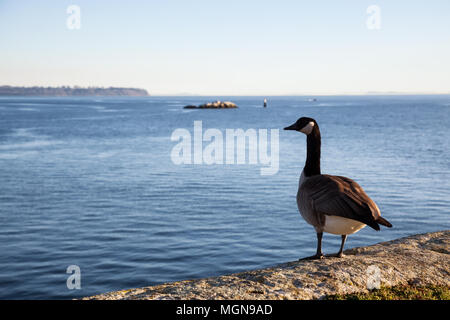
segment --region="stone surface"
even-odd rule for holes
[[[450,230],[438,232],[411,236],[366,247],[362,247],[346,250],[344,258],[327,258],[320,260],[299,261],[286,263],[270,268],[196,280],[188,280],[148,287],[112,292],[89,297],[83,299],[321,299],[327,295],[352,293],[357,292],[367,292],[368,275],[367,271],[369,266],[375,266],[379,268],[381,285],[386,287],[402,284],[426,285],[431,284],[449,286],[450,264]]]

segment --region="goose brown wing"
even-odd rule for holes
[[[368,225],[376,230],[380,229],[378,224],[375,220],[379,217],[379,212],[375,204],[355,181],[345,177],[326,175],[317,175],[307,179],[302,186],[302,191],[307,193],[315,211],[327,215],[331,215],[343,217],[359,221]]]

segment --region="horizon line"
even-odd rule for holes
[[[154,94],[150,92],[150,96],[156,97],[169,96],[189,97],[218,96],[222,96],[229,97],[227,96],[260,97],[270,97],[293,96],[354,96],[387,95],[450,95],[450,91],[448,92],[400,92],[362,92],[364,93],[356,92],[346,92],[324,93],[294,93],[272,94],[255,94],[251,93],[247,94],[232,94],[228,93],[224,94],[193,94],[183,93],[179,94],[165,93],[156,93]]]
[[[257,97],[264,96],[272,97],[289,96],[348,96],[393,95],[449,95],[450,91],[445,92],[441,91],[373,91],[369,90],[363,92],[359,91],[355,92],[350,91],[336,92],[304,92],[270,93],[239,93],[235,94],[231,93],[201,93],[179,92],[174,93],[166,92],[152,93],[151,90],[142,86],[138,87],[130,86],[100,86],[60,85],[56,86],[40,85],[20,85],[0,84],[0,87],[37,88],[35,87],[48,88],[62,88],[66,87],[73,89],[130,89],[147,90],[148,96],[159,97],[167,96],[190,97],[200,97],[205,96],[209,97],[216,96],[238,96],[249,97],[253,96]]]

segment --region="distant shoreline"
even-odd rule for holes
[[[112,87],[105,88],[99,87],[86,87],[88,88],[63,86],[59,87],[42,87],[38,86],[28,87],[0,86],[0,96],[47,96],[51,97],[80,96],[149,96],[148,92],[144,89],[134,88]]]

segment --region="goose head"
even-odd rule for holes
[[[314,127],[317,126],[317,122],[313,119],[308,117],[301,117],[293,124],[289,126],[284,128],[284,130],[293,130],[304,133],[305,135],[309,135],[313,130]]]

